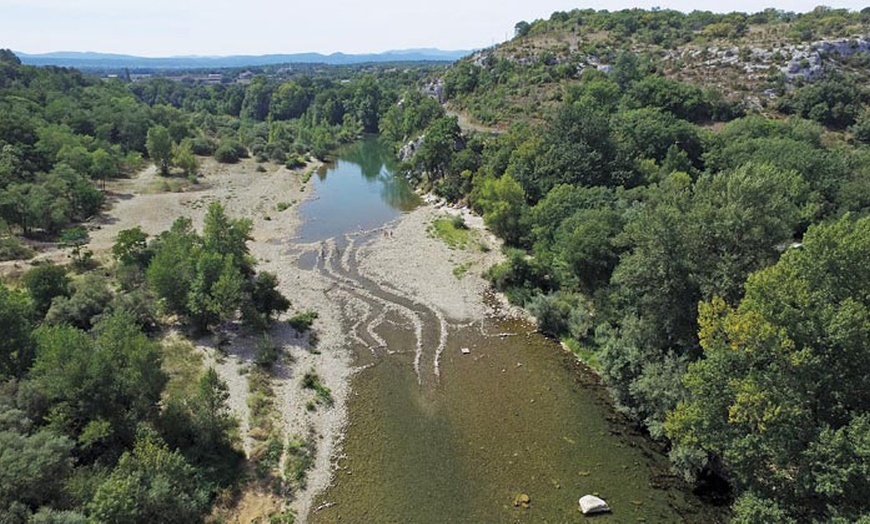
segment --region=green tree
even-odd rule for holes
[[[73,458],[71,454],[74,444],[70,439],[46,430],[34,430],[32,421],[26,418],[23,412],[0,405],[0,447],[3,451],[0,455],[0,513],[9,513],[14,504],[21,504],[28,510],[35,510],[41,506],[58,502],[62,497],[63,483],[73,470]]]
[[[179,218],[173,224],[170,230],[159,235],[155,242],[154,255],[150,262],[146,271],[146,277],[151,288],[162,302],[163,308],[169,312],[183,314],[187,313],[188,296],[196,271],[196,258],[201,248],[201,240],[192,229],[192,222],[187,218]]]
[[[34,267],[25,274],[23,282],[33,302],[35,311],[40,317],[44,316],[50,307],[53,299],[60,296],[69,296],[71,281],[67,275],[67,270],[63,267],[50,264]]]
[[[112,248],[112,253],[114,257],[119,263],[127,265],[138,264],[147,264],[146,256],[147,242],[148,235],[142,231],[141,227],[137,226],[133,228],[120,231],[117,236]]]
[[[461,134],[457,118],[445,116],[436,120],[427,128],[425,136],[413,159],[414,164],[424,171],[428,172],[433,181],[443,177],[445,170],[449,165]]]
[[[161,174],[165,176],[168,175],[172,160],[172,140],[168,130],[164,127],[159,125],[149,129],[147,133],[146,145],[149,156],[158,168]]]
[[[736,309],[716,298],[700,306],[700,338],[705,357],[690,366],[684,379],[689,395],[668,417],[666,429],[676,446],[676,455],[702,457],[693,464],[679,464],[690,470],[706,463],[720,462],[744,496],[736,504],[740,515],[760,515],[764,512],[778,512],[795,521],[855,520],[870,513],[870,506],[863,495],[869,487],[870,458],[866,444],[870,435],[870,370],[867,360],[867,333],[870,328],[870,273],[863,256],[870,247],[870,219],[855,220],[847,216],[834,223],[810,227],[800,248],[788,250],[776,265],[750,275],[745,296]]]
[[[173,149],[173,162],[177,167],[181,168],[186,176],[193,177],[197,176],[198,164],[197,159],[193,152],[190,142],[184,141]]]
[[[171,451],[159,436],[148,430],[141,430],[133,450],[123,454],[108,479],[99,486],[90,505],[91,517],[102,522],[117,522],[144,523],[160,522],[171,523],[185,523],[201,521],[208,506],[208,494],[198,482],[196,471],[178,451]]]
[[[482,211],[485,223],[496,234],[505,239],[508,244],[516,246],[521,244],[526,232],[523,227],[523,218],[527,210],[524,191],[518,182],[509,175],[504,175],[500,178],[488,177],[482,177],[475,181],[475,190],[473,196],[474,205]]]
[[[4,334],[0,342],[0,380],[9,377],[21,377],[29,369],[34,357],[34,342],[31,335],[33,327],[34,311],[25,294],[9,289],[0,282],[0,330]]]
[[[143,421],[154,420],[159,411],[160,396],[167,379],[160,366],[161,362],[159,348],[142,334],[132,317],[122,313],[115,313],[94,326],[95,338],[70,326],[43,326],[36,331],[37,355],[31,374],[38,392],[47,400],[45,418],[51,428],[74,439],[83,460],[92,461],[107,455],[112,460],[124,449],[133,445],[136,425]]]

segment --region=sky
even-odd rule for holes
[[[858,10],[868,5],[868,0],[845,0],[823,3],[819,0],[771,0],[765,4],[750,0],[709,3],[686,0],[587,0],[583,2],[560,0],[358,0],[354,2],[330,0],[144,0],[0,0],[0,47],[27,53],[41,53],[55,51],[88,51],[151,56],[264,54],[310,52],[364,53],[416,48],[437,48],[447,50],[465,50],[487,47],[511,37],[515,23],[549,17],[552,12],[583,8],[616,10],[632,7],[659,7],[684,11],[699,10],[756,12],[768,7],[798,12],[807,11],[820,4]]]

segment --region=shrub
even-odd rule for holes
[[[318,313],[310,310],[305,312],[297,314],[288,320],[288,324],[295,330],[300,333],[304,333],[310,330],[314,322],[318,317]]]
[[[15,260],[24,260],[34,257],[34,252],[31,248],[21,243],[16,237],[7,237],[5,238],[0,238],[0,261]]]

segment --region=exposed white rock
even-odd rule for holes
[[[591,495],[585,495],[579,499],[579,503],[581,511],[584,515],[609,512],[612,510],[605,501],[598,497]]]

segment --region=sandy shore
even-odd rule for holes
[[[292,301],[291,309],[282,319],[301,311],[315,310],[319,315],[314,327],[318,338],[317,351],[311,351],[308,336],[299,337],[285,322],[278,322],[270,336],[289,358],[275,368],[273,383],[276,405],[285,437],[315,435],[317,448],[315,464],[308,476],[307,488],[297,493],[289,505],[298,515],[297,522],[305,522],[315,496],[329,486],[347,417],[346,406],[353,369],[348,338],[342,323],[343,305],[326,295],[334,282],[314,271],[301,269],[297,261],[305,249],[292,242],[300,223],[297,205],[310,195],[299,172],[265,164],[266,172],[257,172],[257,164],[248,159],[235,165],[220,165],[210,159],[201,159],[201,183],[177,192],[167,192],[166,182],[151,167],[133,179],[117,181],[110,186],[111,207],[101,218],[90,223],[91,247],[96,257],[108,263],[112,244],[120,230],[138,226],[150,236],[167,230],[178,216],[188,216],[199,230],[210,202],[221,201],[231,218],[247,217],[253,221],[252,241],[248,244],[252,255],[259,261],[258,268],[278,275],[280,291]],[[359,272],[387,289],[395,290],[440,312],[445,317],[455,321],[480,319],[490,311],[482,298],[487,285],[480,273],[501,258],[498,241],[483,228],[482,220],[467,213],[430,202],[387,226],[373,241],[360,247],[358,255]],[[239,330],[226,332],[230,342],[220,354],[209,337],[197,342],[207,364],[214,367],[229,386],[231,409],[240,421],[245,449],[250,450],[252,442],[248,437],[248,388],[246,372],[251,365],[256,341]],[[476,246],[453,250],[428,233],[429,225],[438,215],[463,213],[476,238]],[[332,408],[305,409],[314,392],[301,388],[302,375],[313,370],[331,390],[335,403]],[[255,508],[272,511],[282,503],[278,499],[264,502],[270,495],[258,494],[235,513],[234,521],[247,522],[261,516]],[[0,265],[0,271],[8,274],[25,270],[30,264],[18,262]],[[36,258],[64,261],[65,253],[50,249]],[[461,264],[466,270],[458,277],[453,270]],[[278,203],[291,204],[285,211],[278,211]]]

